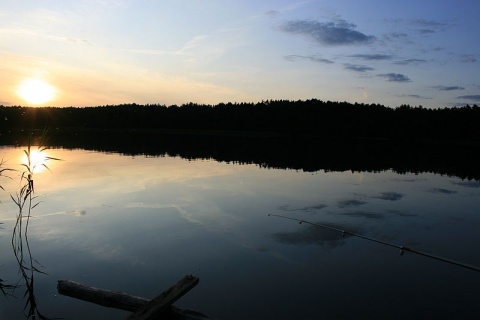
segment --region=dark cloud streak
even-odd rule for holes
[[[289,55],[284,57],[286,60],[294,62],[294,61],[301,60],[307,60],[318,63],[332,64],[335,62],[333,61],[328,59],[317,57],[319,56],[311,55],[307,56],[299,55]]]
[[[348,64],[344,64],[344,68],[351,71],[363,73],[368,71],[372,71],[376,69],[367,66],[361,65],[350,64],[346,63]]]
[[[294,20],[285,22],[284,24],[280,26],[280,30],[289,33],[303,35],[311,38],[316,42],[323,45],[333,46],[359,44],[365,44],[370,43],[375,40],[375,37],[366,35],[360,32],[355,30],[356,26],[341,19],[339,19],[333,22],[322,22],[310,20]]]
[[[390,82],[411,82],[411,80],[406,76],[402,74],[392,73],[389,73],[385,74],[380,74],[376,76],[382,77],[386,79]]]
[[[448,24],[431,20],[419,19],[415,19],[411,21],[413,23],[420,26],[424,27],[433,28],[443,28],[447,26],[448,26]]]
[[[378,54],[356,54],[354,55],[350,55],[349,57],[357,58],[359,59],[371,61],[374,60],[390,60],[394,57],[392,55]]]
[[[464,95],[462,96],[458,96],[457,99],[464,99],[473,101],[480,102],[480,95]]]
[[[464,87],[456,86],[435,86],[434,88],[441,91],[449,91],[458,90],[462,90],[466,89]]]
[[[399,65],[416,65],[420,63],[424,63],[428,61],[427,60],[419,59],[404,59],[406,60],[402,60],[394,62],[394,64]]]

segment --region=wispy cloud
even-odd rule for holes
[[[157,50],[141,49],[130,49],[129,52],[137,54],[154,55],[161,55],[170,54],[172,55],[177,53],[174,51]]]
[[[393,32],[383,35],[383,39],[387,41],[403,41],[409,43],[412,41],[409,38],[408,34],[399,32]]]
[[[422,96],[415,94],[401,94],[403,95],[398,95],[398,97],[403,97],[419,99],[428,100],[432,99],[434,98]]]
[[[474,63],[478,61],[478,55],[473,55],[465,54],[460,56],[460,62],[465,63]]]
[[[377,76],[385,78],[387,81],[392,82],[411,82],[411,80],[406,76],[402,74],[392,73],[389,73],[385,74],[381,74],[377,75]]]
[[[332,64],[335,62],[334,61],[316,56],[317,55],[310,55],[306,56],[302,55],[289,55],[284,57],[286,60],[294,62],[294,61],[303,60],[308,60],[313,62],[320,63]]]
[[[466,88],[459,86],[443,86],[439,85],[439,86],[432,87],[434,88],[441,91],[450,91],[459,90],[463,90]]]
[[[449,25],[448,24],[448,23],[441,22],[432,20],[420,19],[415,19],[411,20],[412,23],[422,27],[435,28],[443,28]]]
[[[369,61],[380,60],[390,60],[394,57],[392,55],[380,54],[354,54],[356,55],[352,55],[348,56],[351,57]]]
[[[425,34],[423,35],[429,34],[436,33],[436,31],[431,29],[417,29],[417,33],[418,31],[421,34]]]
[[[361,65],[352,64],[346,63],[345,65],[344,63],[344,68],[351,71],[363,73],[368,71],[372,71],[376,69],[367,66]]]
[[[421,19],[413,19],[415,20],[411,20],[411,23],[419,27],[416,31],[424,35],[435,33],[438,31],[442,31],[449,25],[446,23],[431,20]]]
[[[265,12],[265,15],[272,17],[275,17],[279,15],[281,13],[277,10],[269,10]]]
[[[479,102],[480,100],[480,95],[465,95],[461,96],[458,96],[457,99],[462,99],[474,101]]]
[[[27,29],[4,29],[0,28],[0,34],[4,34],[9,35],[7,34],[18,36],[32,36],[37,38],[41,38],[53,41],[64,42],[74,43],[89,44],[87,40],[79,38],[59,36],[50,34],[42,33],[31,31]]]
[[[333,22],[322,22],[311,20],[295,20],[286,22],[280,26],[280,30],[289,33],[303,35],[311,38],[316,42],[323,45],[334,46],[344,45],[361,44],[369,43],[375,40],[375,36],[369,36],[356,30],[355,31],[356,25],[349,23],[342,19],[339,19]]]
[[[404,59],[406,60],[401,60],[394,62],[394,64],[401,65],[418,65],[418,64],[427,62],[427,60],[419,59]]]

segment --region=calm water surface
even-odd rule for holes
[[[398,250],[358,238],[346,237],[331,231],[267,215],[272,213],[330,225],[474,265],[480,266],[480,183],[427,173],[401,175],[388,171],[376,173],[358,172],[319,172],[311,173],[205,160],[190,161],[173,157],[134,157],[80,150],[49,149],[50,155],[64,160],[49,163],[51,172],[45,170],[36,174],[34,181],[39,204],[33,211],[28,234],[32,254],[43,274],[35,274],[35,293],[39,311],[47,317],[70,319],[122,319],[128,314],[59,295],[56,290],[57,280],[68,279],[98,287],[121,291],[151,299],[189,273],[201,278],[199,285],[178,301],[177,306],[197,310],[218,319],[467,319],[480,317],[480,273],[408,253],[400,257]],[[4,190],[0,194],[0,277],[6,283],[16,283],[20,277],[10,241],[17,211],[10,197],[19,187],[20,172],[10,172],[11,179],[0,178]],[[24,319],[24,288],[20,287],[9,296],[0,296],[0,319]],[[20,169],[22,149],[5,147],[0,149],[6,167]]]

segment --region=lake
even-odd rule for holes
[[[172,155],[131,154],[59,147],[47,151],[49,156],[64,160],[47,162],[49,169],[34,174],[36,202],[28,228],[28,239],[35,267],[46,274],[35,273],[34,292],[39,313],[50,318],[79,319],[122,319],[129,313],[95,305],[57,294],[57,280],[68,279],[96,287],[120,291],[152,299],[186,275],[192,274],[200,278],[200,283],[177,302],[176,306],[196,310],[218,319],[470,319],[480,317],[480,273],[464,268],[407,252],[403,255],[395,248],[311,225],[269,215],[274,214],[335,227],[383,241],[412,248],[471,265],[480,266],[480,181],[426,171],[413,173],[390,170],[312,170],[277,168],[241,161],[218,161],[213,158],[188,158]],[[4,284],[19,284],[19,288],[0,297],[0,319],[24,319],[25,289],[12,248],[11,240],[18,210],[10,196],[18,193],[21,171],[4,173],[13,179],[0,177],[0,184],[5,190],[0,193],[0,275]],[[21,170],[23,147],[5,146],[0,148],[3,166]]]

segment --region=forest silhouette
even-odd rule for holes
[[[50,145],[54,147],[77,148],[130,155],[161,156],[179,156],[186,159],[213,159],[218,161],[245,164],[254,164],[267,168],[292,169],[313,172],[321,170],[330,171],[363,171],[374,172],[390,170],[400,173],[415,173],[430,172],[468,179],[480,180],[477,152],[480,141],[480,108],[476,105],[457,108],[429,109],[405,105],[394,109],[375,104],[368,105],[333,102],[323,102],[318,100],[292,101],[280,100],[255,103],[231,103],[212,106],[189,103],[181,106],[146,105],[126,104],[113,106],[56,108],[0,107],[0,145],[25,145],[30,133],[40,134],[45,128],[50,128]]]
[[[419,139],[476,141],[480,140],[480,109],[477,105],[460,107],[430,109],[405,105],[395,108],[386,107],[382,105],[324,101],[313,99],[299,101],[271,100],[254,103],[222,103],[215,105],[209,105],[190,103],[179,106],[125,104],[93,107],[44,107],[38,108],[14,106],[10,107],[0,106],[0,128],[4,130],[15,128],[32,129],[50,128],[154,130],[188,130],[269,133],[295,135],[312,135],[317,137],[395,139]]]

